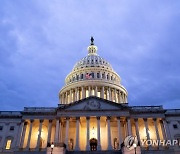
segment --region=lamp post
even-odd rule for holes
[[[136,154],[136,152],[137,144],[135,142],[133,145],[135,152],[135,154]]]
[[[52,141],[51,148],[51,154],[54,154],[52,153],[53,151],[54,145]]]

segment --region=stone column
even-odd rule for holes
[[[125,103],[128,103],[127,99],[127,95],[125,95]]]
[[[42,129],[42,124],[44,120],[40,120],[39,131],[37,143],[36,149],[42,148],[40,146],[40,142]]]
[[[65,104],[68,104],[68,92],[66,91]]]
[[[139,131],[138,119],[134,119],[135,123],[135,125],[136,135],[139,142],[140,142],[140,138]]]
[[[148,140],[150,140],[150,138],[148,130],[149,130],[148,125],[147,118],[143,119],[144,121],[146,131],[147,139]]]
[[[65,93],[62,94],[63,97],[62,102],[63,100],[63,104],[65,104]]]
[[[86,98],[85,97],[85,91],[83,86],[82,88],[82,99]]]
[[[15,141],[16,145],[16,149],[19,149],[20,147],[20,143],[22,139],[23,129],[24,125],[24,121],[23,119],[19,125],[18,132],[16,138],[16,143]]]
[[[110,121],[110,117],[107,117],[107,129],[108,143],[108,150],[112,150],[111,137],[111,130]]]
[[[61,143],[62,141],[62,131],[61,133],[62,129],[62,122],[60,118],[59,123],[59,137],[58,142]]]
[[[118,92],[118,103],[121,103],[120,98],[120,89]]]
[[[70,100],[69,98],[71,104],[72,100],[72,89],[70,89],[70,98],[69,96]]]
[[[29,123],[25,122],[24,121],[24,125],[21,139],[20,144],[20,148],[23,148],[25,136],[27,127],[27,124]]]
[[[153,119],[156,132],[157,141],[158,140],[160,140],[159,131],[158,132],[157,119],[155,118]]]
[[[75,102],[76,97],[74,88],[72,91],[73,93],[73,97],[72,102]]]
[[[92,87],[88,86],[88,92],[89,98],[91,95],[91,88]]]
[[[116,89],[115,87],[114,92],[115,101],[117,104],[117,99],[116,95],[117,91],[116,93]]]
[[[97,85],[95,88],[95,96],[97,97],[98,96],[97,91]]]
[[[109,90],[109,100],[112,101],[112,100],[111,87],[110,89],[110,86],[108,92]]]
[[[85,139],[87,139],[86,142],[86,151],[89,151],[90,149],[89,140],[90,140],[89,127],[89,123],[90,117],[86,117],[86,121],[87,133],[86,131],[87,135],[86,133],[87,138]]]
[[[79,125],[80,117],[76,117],[76,143],[75,150],[78,151],[80,150],[79,145]]]
[[[29,150],[30,146],[31,136],[32,132],[32,128],[34,120],[30,120],[30,126],[28,138],[27,143],[26,150]]]
[[[132,135],[131,123],[130,118],[131,117],[127,117],[127,123],[128,131],[128,135]]]
[[[121,95],[121,99],[122,101],[120,102],[124,103],[124,95],[122,91]]]
[[[120,117],[117,117],[118,129],[118,135],[119,145],[119,149],[121,149],[122,136],[121,133],[121,126]]]
[[[120,102],[123,103],[122,92],[120,92]]]
[[[69,118],[70,120],[69,116],[67,119],[66,117],[66,128],[65,141],[66,147],[68,150],[68,145],[69,131]]]
[[[80,98],[80,90],[81,89],[77,88],[77,102]]]
[[[101,89],[101,98],[105,99],[104,98],[104,85]]]
[[[77,88],[75,88],[75,101],[77,101],[78,100],[77,95],[78,95],[77,92]]]
[[[169,128],[167,123],[165,119],[163,117],[162,122],[162,128],[164,125],[164,129],[165,139],[170,140],[171,138]]]
[[[100,133],[101,135],[100,130],[100,117],[97,117],[97,141],[98,139],[97,143],[98,142],[97,146],[97,150],[101,150],[101,140],[100,135],[101,137]]]
[[[47,142],[50,143],[51,143],[51,137],[52,125],[52,120],[49,120],[48,131],[48,135]]]
[[[55,137],[55,143],[59,143],[59,131],[60,119],[57,118],[56,120],[56,124]]]

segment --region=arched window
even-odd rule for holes
[[[77,75],[76,78],[76,80],[79,80],[79,75]]]
[[[97,78],[100,78],[100,73],[97,73]]]
[[[83,74],[81,74],[81,79],[83,79]]]
[[[92,78],[94,78],[94,72],[91,73]]]
[[[103,73],[102,76],[103,79],[105,79],[105,73]]]
[[[109,80],[109,74],[107,74],[107,80]]]
[[[6,150],[10,150],[11,148],[12,143],[13,141],[13,137],[10,136],[6,138],[6,143],[5,148]]]

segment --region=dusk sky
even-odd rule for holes
[[[95,43],[98,48],[98,54],[109,62],[122,79],[122,85],[125,86],[128,92],[128,101],[131,106],[142,105],[162,105],[166,108],[180,108],[180,0],[83,0],[30,0],[26,1],[18,0],[1,0],[0,3],[0,110],[23,110],[24,107],[56,107],[58,103],[58,92],[64,85],[64,80],[66,76],[72,69],[76,62],[87,55],[87,47],[90,41],[90,37],[94,35]]]

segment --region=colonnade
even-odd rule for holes
[[[65,92],[61,93],[60,98],[61,104],[68,104],[72,102],[73,102],[86,98],[90,96],[95,96],[108,100],[113,101],[117,103],[127,103],[127,96],[124,92],[119,89],[114,88],[110,87],[100,86],[85,86],[83,87],[78,87],[68,90]]]
[[[107,150],[111,150],[114,149],[112,142],[112,128],[111,123],[114,118],[116,119],[117,125],[118,136],[117,137],[119,145],[118,149],[122,148],[121,147],[121,143],[124,141],[124,137],[125,137],[129,135],[132,135],[132,125],[136,126],[135,127],[135,133],[138,139],[139,142],[141,138],[139,127],[139,122],[138,118],[122,117],[105,117],[106,121],[107,131]],[[56,121],[55,134],[54,141],[51,140],[52,128],[52,121],[54,120],[49,120],[48,126],[47,137],[47,141],[48,143],[53,142],[58,143],[63,142],[67,145],[68,145],[69,139],[70,119],[72,118],[69,117],[65,118],[57,118]],[[26,147],[24,147],[25,150],[29,150],[30,148],[31,137],[33,124],[34,120],[30,120],[29,124],[26,123],[28,122],[22,122],[19,128],[18,134],[19,138],[17,141],[16,146],[20,148],[23,148],[25,136],[25,133],[28,133],[28,135]],[[157,118],[153,118],[154,127],[157,140],[160,140],[160,131],[158,128],[158,122],[160,122],[163,139],[170,139],[170,136],[167,123],[166,123],[165,119],[158,120]],[[80,130],[79,126],[81,118],[82,117],[76,117],[76,122],[75,120],[76,126],[76,135],[75,139],[76,143],[73,150],[80,150]],[[96,118],[97,126],[97,150],[101,150],[102,145],[101,144],[101,129],[102,129],[100,125],[101,117],[97,116],[92,118]],[[86,151],[90,150],[90,119],[93,117],[86,117]],[[146,139],[150,141],[151,137],[149,133],[149,127],[148,122],[149,118],[140,118],[143,119],[144,127],[144,128],[146,132]],[[44,120],[39,120],[39,131],[37,139],[37,144],[35,149],[38,150],[40,147],[40,141],[42,129],[42,125]],[[65,122],[65,139],[62,139],[62,122]],[[29,132],[26,131],[27,127],[28,124],[29,126]],[[122,135],[124,132],[125,136],[123,137]],[[122,126],[123,124],[123,128],[122,130]]]

